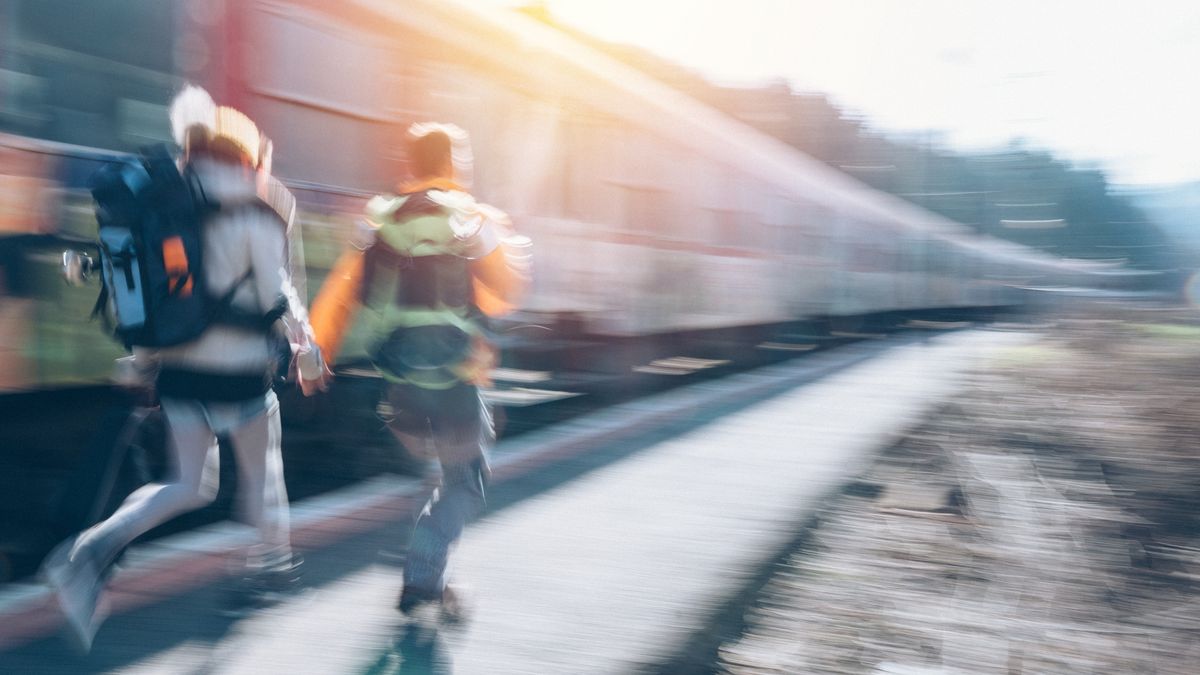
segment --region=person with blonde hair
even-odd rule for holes
[[[180,514],[209,504],[217,494],[219,452],[217,436],[230,439],[238,468],[238,516],[257,531],[257,540],[247,552],[247,592],[238,595],[252,604],[295,578],[295,560],[291,549],[287,494],[283,479],[279,404],[272,387],[279,361],[278,346],[290,343],[301,387],[307,396],[324,387],[328,371],[315,344],[306,312],[291,282],[288,266],[288,235],[295,203],[277,181],[263,174],[269,145],[249,117],[231,108],[215,106],[204,90],[190,86],[177,97],[171,108],[172,125],[183,150],[182,172],[214,207],[198,224],[202,231],[204,285],[218,297],[227,298],[230,315],[242,317],[237,322],[218,316],[197,338],[172,347],[133,347],[133,356],[123,359],[118,381],[125,386],[155,388],[167,422],[169,454],[175,470],[169,481],[147,484],[130,495],[112,516],[64,542],[46,559],[42,574],[52,586],[72,632],[86,650],[104,616],[97,609],[105,577],[115,558],[138,536]],[[275,204],[263,200],[267,192],[275,194]]]

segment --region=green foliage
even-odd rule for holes
[[[819,94],[795,93],[784,80],[759,88],[732,88],[715,86],[696,73],[637,47],[612,44],[556,22],[543,5],[534,4],[521,11],[616,59],[882,191],[892,193],[980,232],[1040,249],[1062,257],[1123,261],[1135,268],[1161,270],[1188,266],[1160,228],[1126,197],[1112,192],[1103,171],[1076,167],[1043,150],[1030,148],[1020,140],[1003,150],[968,154],[948,151],[935,132],[889,138]]]
[[[724,97],[715,97],[708,102],[819,160],[878,189],[889,192],[985,234],[1013,241],[1065,257],[1122,261],[1140,269],[1167,269],[1181,265],[1162,230],[1126,197],[1113,193],[1103,172],[1096,169],[1076,167],[1043,150],[1028,148],[1018,142],[1002,150],[966,154],[947,151],[933,134],[894,139],[875,132],[820,96],[778,92],[778,86],[771,90],[725,90]],[[758,121],[769,116],[744,114],[747,109],[762,109],[764,97],[772,98],[787,122],[777,116],[767,125]],[[754,107],[737,101],[748,98],[759,102]]]

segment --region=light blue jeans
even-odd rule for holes
[[[167,421],[169,453],[176,473],[170,482],[148,484],[131,493],[112,516],[86,531],[80,538],[79,545],[92,547],[98,559],[107,564],[138,536],[182,513],[206,506],[216,498],[219,480],[219,452],[217,435],[227,435],[233,446],[238,474],[237,518],[257,530],[258,540],[247,553],[249,563],[254,566],[278,564],[290,558],[290,523],[283,471],[279,404],[274,391],[268,391],[264,396],[240,402],[210,402],[164,398],[161,403]]]

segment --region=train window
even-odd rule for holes
[[[564,169],[562,173],[563,207],[563,215],[570,218],[577,218],[580,214],[580,207],[574,186],[576,175],[580,170],[580,159],[577,155],[582,149],[581,137],[583,125],[574,111],[568,111],[566,119],[564,123],[565,129],[563,142],[564,146]]]
[[[694,238],[707,244],[718,246],[743,246],[744,236],[742,227],[745,220],[740,201],[740,184],[733,170],[727,166],[711,165],[705,173],[704,189],[700,190],[697,197],[703,213],[704,226],[695,233]]]
[[[796,251],[790,231],[800,228],[796,218],[797,204],[795,200],[779,194],[771,194],[766,199],[766,203],[760,206],[761,220],[761,237],[758,245],[767,252],[786,253],[792,253]]]
[[[483,123],[489,121],[498,126],[506,126],[513,114],[524,110],[524,99],[514,92],[493,87],[472,71],[457,64],[441,62],[428,63],[422,81],[424,101],[421,117],[457,124],[483,134]],[[485,96],[491,105],[485,118],[480,118]]]
[[[384,45],[371,39],[369,33],[356,32],[328,23],[328,17],[310,16],[294,9],[264,7],[261,14],[262,26],[256,33],[261,44],[255,50],[257,65],[254,87],[259,93],[312,107],[375,121],[386,121],[389,105],[379,86],[387,60]]]
[[[744,246],[744,234],[742,230],[743,215],[739,210],[728,208],[712,208],[706,209],[710,216],[709,220],[711,224],[709,231],[711,235],[708,243],[720,246]]]
[[[383,101],[384,116],[394,120],[410,120],[423,119],[427,117],[424,94],[427,89],[428,78],[424,69],[419,68],[403,54],[396,53],[394,64],[384,76],[384,88],[387,92]]]
[[[622,198],[622,217],[617,224],[618,228],[646,234],[663,235],[670,232],[668,217],[669,210],[667,201],[668,193],[664,190],[655,187],[624,185],[620,190]]]
[[[47,121],[47,115],[40,102],[46,97],[47,81],[42,78],[33,75],[0,68],[0,91],[6,92],[0,99],[0,129],[27,135],[37,135],[36,130]]]
[[[662,218],[660,222],[660,233],[678,240],[695,240],[695,207],[697,199],[697,183],[690,162],[694,158],[685,148],[664,143],[656,160],[656,169],[646,182],[662,191],[660,198],[661,202]]]
[[[514,120],[526,110],[527,102],[515,92],[496,85],[472,70],[459,64],[443,62],[425,63],[420,76],[420,103],[415,119],[453,123],[468,131],[474,156],[467,180],[479,196],[493,202],[506,204],[506,208],[518,210],[525,206],[514,203],[514,186],[518,181],[519,166],[514,166],[512,156],[520,157],[520,149],[512,147],[513,137],[519,133],[514,127]]]
[[[173,67],[174,22],[178,4],[153,0],[123,0],[100,3],[81,3],[76,0],[9,0],[5,20],[15,23],[18,44],[49,46],[68,51],[75,55],[87,55],[113,62],[161,72],[170,72]]]
[[[174,69],[176,3],[140,0],[100,3],[81,3],[70,0],[11,0],[0,4],[3,46],[0,56],[0,130],[44,139],[109,149],[132,150],[146,141],[128,136],[124,120],[118,118],[121,100],[166,102],[178,84]]]
[[[394,162],[394,153],[378,152],[392,143],[395,103],[379,83],[385,80],[389,53],[385,45],[347,27],[329,23],[328,19],[296,9],[260,6],[255,31],[261,41],[254,51],[257,67],[250,89],[267,100],[255,110],[263,129],[277,141],[276,163],[280,174],[294,179],[366,189],[389,189],[396,178],[385,174],[380,165]]]
[[[527,182],[528,168],[524,165],[525,144],[531,140],[523,136],[532,101],[515,90],[473,73],[468,77],[465,73],[457,79],[458,89],[453,98],[443,98],[443,107],[434,116],[455,120],[467,127],[477,148],[475,174],[477,188],[491,200],[500,201],[519,211],[528,205],[515,203],[515,199],[528,199],[519,189]]]
[[[130,99],[122,99],[118,101],[117,112],[118,127],[122,141],[131,146],[139,146],[157,142],[171,141],[171,133],[167,105]]]
[[[569,154],[571,187],[568,201],[571,216],[586,221],[601,223],[613,223],[623,217],[614,206],[620,199],[620,194],[614,194],[616,188],[614,166],[614,145],[618,137],[616,124],[607,118],[585,113],[575,118]]]
[[[566,208],[563,139],[565,135],[561,108],[547,101],[510,92],[502,116],[502,126],[495,126],[487,145],[500,155],[481,159],[485,165],[478,168],[489,177],[487,184],[506,196],[505,203],[522,212],[550,216],[562,216]]]
[[[387,129],[382,126],[312,108],[277,103],[259,108],[257,115],[259,125],[275,142],[274,163],[278,174],[288,179],[374,191],[393,191],[398,176],[381,170],[387,158],[368,151],[379,144]]]

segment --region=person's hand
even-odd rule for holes
[[[137,405],[149,406],[154,404],[156,398],[155,379],[156,372],[151,369],[144,369],[141,362],[133,356],[116,359],[112,376],[112,382],[121,391],[135,401]]]
[[[327,365],[322,362],[320,375],[316,378],[306,379],[302,377],[297,378],[303,395],[307,397],[312,396],[318,393],[328,391],[329,385],[333,379],[333,374]]]
[[[482,387],[488,387],[492,386],[491,371],[498,364],[498,356],[496,348],[483,338],[477,336],[472,339],[471,349],[467,357],[462,362],[451,367],[452,371],[466,383]]]

